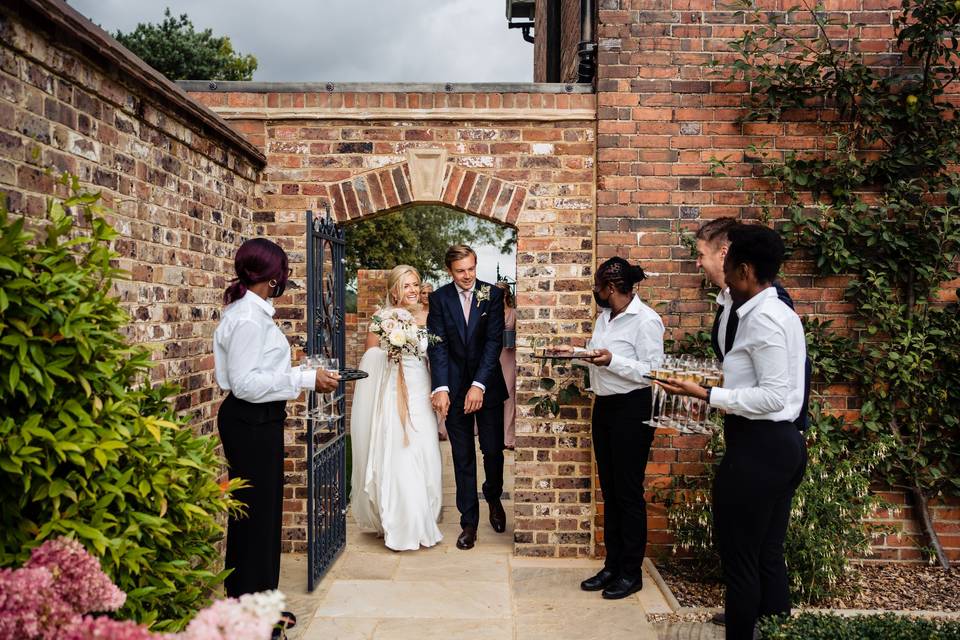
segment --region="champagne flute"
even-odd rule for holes
[[[329,394],[329,415],[326,417],[330,420],[338,420],[341,416],[339,413],[339,404],[341,397],[339,394],[339,385],[338,388]],[[325,358],[325,367],[329,374],[338,374],[340,369],[339,359],[334,357]]]
[[[664,392],[662,388],[656,384],[651,384],[651,410],[650,417],[646,422],[647,425],[655,428],[658,426],[658,418],[656,410],[657,402],[659,394]],[[660,359],[651,360],[650,375],[655,378],[660,377]]]

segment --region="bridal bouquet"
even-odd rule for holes
[[[412,314],[405,309],[393,307],[379,310],[374,314],[371,320],[370,331],[379,337],[380,347],[388,354],[389,359],[399,363],[405,355],[420,357],[425,356],[424,343],[431,344],[439,340],[436,336],[430,336],[426,330],[418,327]]]
[[[439,337],[431,335],[426,330],[418,326],[412,314],[404,308],[390,307],[377,310],[372,318],[369,330],[378,336],[380,347],[386,352],[388,360],[397,365],[397,407],[404,430],[404,447],[409,444],[407,427],[413,428],[410,423],[409,402],[402,361],[404,356],[408,355],[420,358],[426,355],[425,351],[426,345],[441,341]]]

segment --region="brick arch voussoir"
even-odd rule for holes
[[[339,222],[351,222],[384,214],[414,203],[440,204],[500,223],[516,226],[527,195],[527,187],[448,161],[445,168],[440,199],[416,199],[411,182],[409,164],[404,162],[379,168],[326,186],[333,216]]]

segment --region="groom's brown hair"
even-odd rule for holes
[[[472,255],[476,261],[477,256],[474,250],[466,244],[456,244],[449,247],[445,255],[445,266],[449,269],[454,262],[459,261]]]

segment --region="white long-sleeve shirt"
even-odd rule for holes
[[[664,326],[658,314],[635,295],[625,310],[611,320],[611,309],[605,309],[598,315],[591,338],[585,350],[608,349],[613,356],[608,366],[597,366],[584,361],[589,369],[591,391],[600,397],[625,393],[650,386],[650,381],[643,376],[649,374],[653,363],[662,361],[664,357],[663,337]]]
[[[253,403],[296,399],[303,389],[311,389],[315,387],[316,370],[295,370],[291,365],[291,350],[286,338],[273,319],[275,311],[273,304],[248,290],[243,297],[227,306],[214,334],[215,378],[221,389],[232,392],[235,397]]]
[[[723,360],[724,386],[711,389],[710,404],[733,414],[755,420],[792,421],[797,418],[803,405],[806,346],[802,324],[797,314],[779,299],[775,287],[771,286],[756,295],[735,310],[739,317],[736,339]]]

